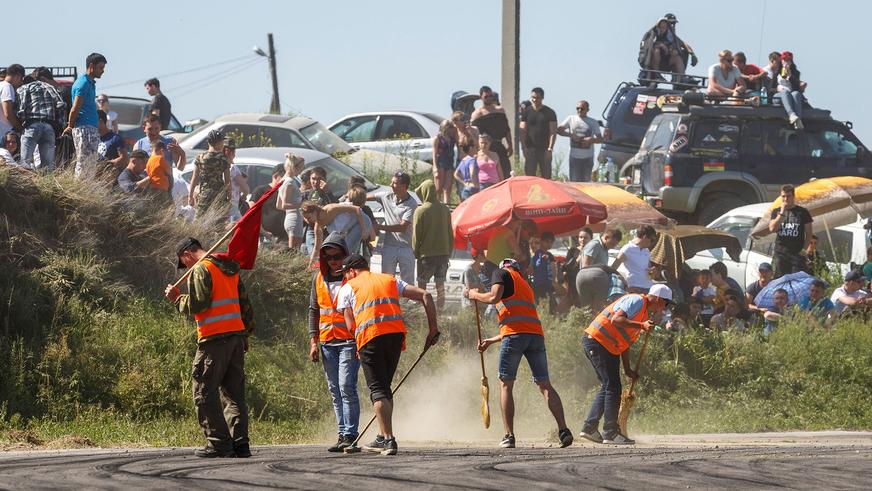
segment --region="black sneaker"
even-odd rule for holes
[[[385,439],[383,435],[377,435],[376,439],[370,443],[363,445],[363,449],[368,451],[375,452],[382,452],[385,448]]]
[[[248,458],[252,456],[248,442],[243,444],[234,445],[234,453],[237,458]]]
[[[506,434],[502,440],[499,445],[502,448],[515,448],[515,439],[514,435],[510,435]]]
[[[570,446],[573,442],[574,438],[571,432],[568,428],[564,428],[559,431],[560,448],[564,448]]]
[[[619,433],[610,439],[604,439],[603,442],[604,444],[623,445],[633,445],[636,443],[635,440],[629,438]]]
[[[342,443],[337,444],[341,451],[349,447],[353,446],[356,439],[357,439],[357,435],[344,435],[340,438]]]
[[[236,453],[232,450],[219,451],[214,448],[210,446],[203,447],[205,448],[195,450],[194,455],[201,458],[228,458],[235,457]]]
[[[584,431],[579,435],[583,438],[596,443],[603,444],[603,438],[601,434],[598,429],[593,429],[595,430],[588,432],[589,431]]]
[[[394,437],[390,437],[392,438],[385,440],[385,450],[381,451],[381,455],[396,455],[398,451],[398,446]]]
[[[343,435],[339,435],[338,440],[336,443],[327,449],[328,452],[336,453],[341,452],[344,447],[342,446],[345,441]]]

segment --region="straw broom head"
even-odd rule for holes
[[[481,412],[485,429],[489,428],[490,424],[489,405],[489,390],[487,377],[482,377],[481,382],[482,383],[481,388],[482,399],[481,408]]]

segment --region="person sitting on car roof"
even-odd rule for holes
[[[745,90],[745,86],[744,81],[739,70],[733,63],[733,56],[731,50],[723,50],[718,53],[719,63],[712,65],[709,69],[709,86],[707,91],[708,95],[724,97],[739,97]]]
[[[803,93],[807,85],[800,80],[800,72],[793,60],[793,54],[789,51],[785,51],[781,53],[781,68],[777,75],[777,86],[774,98],[778,98],[781,102],[788,116],[790,123],[798,130],[803,129],[803,124],[801,119],[804,100]]]
[[[638,61],[641,67],[646,70],[667,71],[679,74],[685,74],[688,56],[691,60],[690,65],[695,67],[698,61],[691,47],[679,38],[674,29],[678,21],[674,14],[669,13],[661,17],[653,28],[646,32],[641,42]]]
[[[766,72],[757,65],[747,63],[746,55],[742,51],[735,53],[733,61],[734,66],[739,69],[742,78],[749,90],[757,91],[761,90]]]

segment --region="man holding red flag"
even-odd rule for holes
[[[207,440],[206,448],[195,450],[197,457],[250,457],[248,430],[248,413],[245,397],[244,353],[248,351],[248,338],[254,328],[252,308],[239,275],[240,265],[235,260],[208,255],[196,238],[186,238],[177,245],[178,269],[193,268],[187,281],[189,294],[182,295],[177,287],[169,284],[164,295],[174,303],[180,313],[193,316],[197,324],[198,347],[193,363],[193,396],[198,419]]]
[[[196,456],[205,458],[222,457],[251,457],[248,430],[248,411],[245,399],[244,355],[249,349],[248,339],[254,327],[252,308],[239,274],[240,269],[252,269],[257,255],[263,204],[280,188],[280,181],[259,199],[207,253],[196,238],[187,238],[177,244],[178,269],[190,268],[187,278],[188,294],[181,295],[178,286],[185,276],[174,285],[168,285],[165,291],[166,298],[173,302],[179,312],[193,317],[197,324],[198,349],[193,362],[193,396],[199,421],[207,440],[205,448],[195,451]],[[211,254],[232,233],[226,253]]]

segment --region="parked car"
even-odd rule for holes
[[[704,100],[701,105],[690,105],[683,103],[663,105],[663,113],[655,117],[649,126],[638,152],[622,167],[621,174],[632,179],[631,190],[643,195],[651,204],[680,221],[706,224],[728,211],[740,206],[775,199],[784,183],[798,184],[817,178],[845,175],[872,176],[872,156],[851,130],[851,123],[835,121],[827,110],[808,108],[803,113],[804,130],[797,130],[788,122],[783,107],[767,105],[761,107],[712,104]]]
[[[752,237],[750,233],[772,202],[764,202],[739,207],[729,211],[709,224],[708,228],[725,231],[735,235],[744,246],[740,262],[733,261],[723,248],[702,251],[686,262],[693,269],[707,268],[716,261],[722,261],[727,267],[729,276],[735,280],[743,287],[757,280],[759,276],[758,271],[759,265],[764,262],[771,262],[774,244],[774,236],[770,235],[759,240]],[[816,233],[818,240],[817,249],[829,264],[831,269],[840,268],[844,274],[850,267],[850,263],[863,264],[866,260],[866,252],[869,244],[864,226],[865,220],[859,220],[852,224],[833,228],[827,231]]]
[[[604,139],[597,157],[599,163],[605,163],[610,156],[619,167],[638,152],[641,143],[651,122],[662,111],[656,102],[660,96],[679,94],[686,88],[695,87],[705,87],[708,81],[704,76],[681,75],[687,81],[686,85],[674,84],[660,80],[640,80],[640,83],[632,82],[623,82],[618,85],[602,113],[605,128],[603,134]]]
[[[349,114],[329,125],[329,129],[356,149],[367,149],[407,156],[432,163],[432,140],[438,133],[440,123],[444,118],[434,114],[409,111],[391,111]]]
[[[321,165],[327,172],[328,187],[333,194],[338,197],[346,193],[349,177],[356,175],[361,175],[357,170],[327,154],[316,150],[300,148],[276,147],[268,148],[241,148],[237,150],[234,163],[243,172],[247,175],[249,188],[253,190],[257,187],[271,182],[273,169],[276,164],[283,164],[285,160],[285,154],[291,152],[305,159],[305,169]],[[390,187],[375,184],[364,177],[367,193],[373,196],[382,196],[391,192]],[[379,200],[372,200],[367,203],[379,219],[382,214],[382,207]],[[193,171],[193,166],[188,166],[186,170],[181,173],[181,177],[189,184]]]
[[[462,276],[465,270],[469,267],[472,262],[472,258],[468,250],[454,249],[452,256],[449,260],[449,265],[445,287],[446,303],[449,307],[456,308],[460,307],[463,287]],[[381,268],[381,255],[377,250],[370,260],[370,267],[373,272],[383,272]],[[434,301],[436,298],[436,292],[435,283],[431,280],[427,285],[427,291],[433,295]],[[393,273],[399,276],[399,269]]]
[[[110,109],[118,113],[118,132],[128,147],[132,147],[135,142],[144,137],[143,123],[151,105],[151,101],[143,98],[118,96],[110,95],[109,99]],[[161,134],[171,134],[178,139],[187,132],[191,131],[193,127],[187,127],[179,122],[175,115],[171,115],[169,128],[162,128]]]
[[[356,150],[319,122],[309,118],[257,113],[240,113],[221,116],[211,123],[203,125],[189,134],[178,137],[180,145],[191,159],[209,148],[206,139],[210,130],[222,130],[226,135],[235,137],[239,148],[287,147],[316,150],[340,159],[370,178],[389,176],[398,171],[403,170],[412,174],[430,170],[429,164],[415,159],[406,159],[392,154],[370,150]]]

